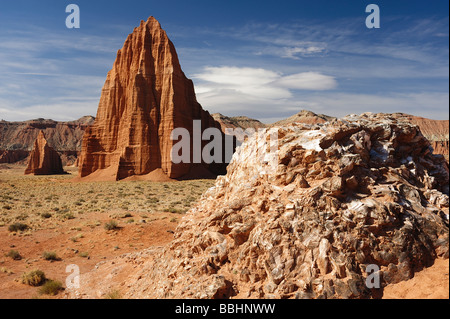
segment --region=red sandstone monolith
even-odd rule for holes
[[[44,134],[41,130],[36,140],[32,151],[29,157],[28,165],[25,171],[26,175],[30,174],[39,175],[49,175],[64,174],[64,172],[61,159],[58,153],[51,147],[49,145]]]
[[[102,92],[95,123],[87,129],[83,139],[81,156],[79,160],[79,177],[85,177],[91,175],[91,179],[108,179],[119,180],[132,176],[148,175],[157,170],[161,170],[170,178],[176,179],[191,175],[191,177],[204,177],[209,174],[225,173],[224,165],[212,165],[184,163],[174,164],[171,159],[172,146],[178,142],[171,140],[171,133],[176,128],[186,128],[192,135],[193,127],[193,120],[201,120],[202,131],[212,127],[220,129],[220,125],[197,102],[192,81],[187,78],[181,69],[175,47],[156,19],[151,16],[146,22],[142,22],[127,38],[122,49],[118,51],[116,60],[112,69],[108,74]]]

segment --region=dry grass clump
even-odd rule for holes
[[[30,228],[29,227],[27,224],[19,223],[14,223],[9,226],[8,229],[11,232],[17,232],[21,231],[22,232]]]
[[[14,250],[10,250],[6,255],[6,257],[9,257],[13,259],[14,260],[21,260],[22,258],[22,257],[18,251]]]
[[[118,290],[114,290],[112,291],[111,291],[107,294],[105,295],[104,299],[121,299],[121,295],[119,291]]]
[[[0,267],[0,273],[4,273],[5,274],[10,275],[14,273],[13,271],[5,267]]]
[[[31,286],[35,287],[40,286],[45,283],[47,279],[43,271],[39,270],[34,270],[29,272],[22,275],[22,283]]]
[[[52,280],[46,278],[45,273],[39,270],[34,270],[27,273],[24,273],[22,277],[22,283],[30,286],[35,287],[41,286],[38,292],[40,296],[41,295],[49,295],[53,296],[57,295],[60,291],[64,289],[61,282]]]
[[[42,286],[39,290],[39,294],[42,295],[49,295],[53,296],[57,295],[60,291],[64,289],[61,282],[57,281],[49,280],[47,280]]]
[[[177,214],[183,214],[191,208],[198,200],[203,192],[214,185],[215,180],[197,180],[172,182],[131,181],[74,183],[66,182],[77,174],[77,170],[69,171],[73,175],[50,176],[24,176],[22,167],[0,170],[0,180],[2,180],[2,191],[0,195],[0,227],[6,227],[11,233],[25,236],[29,235],[31,230],[38,230],[49,227],[57,227],[72,220],[83,219],[83,215],[95,212],[105,213],[111,219],[118,221],[124,219],[124,223],[132,227],[140,222],[147,222],[152,219],[152,214],[166,212]],[[117,226],[112,222],[104,226],[110,230],[118,230]],[[101,221],[95,227],[104,225],[105,220]],[[78,239],[74,238],[74,242]]]
[[[118,223],[114,220],[112,220],[110,221],[106,223],[105,222],[104,228],[108,231],[114,230],[118,230],[119,228]]]
[[[52,217],[52,214],[47,212],[46,213],[42,213],[41,216],[42,218],[47,219]]]
[[[56,252],[44,252],[43,254],[43,258],[48,261],[60,261],[61,259],[57,256]]]
[[[85,258],[89,258],[89,253],[87,252],[80,252],[79,255],[80,257]]]

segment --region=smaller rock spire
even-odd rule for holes
[[[40,131],[36,140],[34,144],[33,150],[30,155],[27,169],[25,171],[25,175],[31,174],[38,175],[49,175],[64,174],[64,172],[61,159],[58,153],[51,147],[49,145],[46,139],[43,131]]]

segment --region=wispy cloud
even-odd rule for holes
[[[337,82],[335,78],[331,76],[322,74],[317,72],[304,72],[281,77],[272,84],[283,87],[290,89],[303,90],[314,90],[318,91],[335,89],[337,86]]]
[[[72,120],[85,115],[95,115],[101,91],[106,75],[114,60],[115,53],[119,44],[123,39],[119,40],[115,37],[102,37],[94,35],[68,34],[63,31],[58,32],[37,27],[30,30],[4,30],[0,34],[0,118],[8,120],[24,120],[39,117],[53,118],[59,120]]]
[[[289,116],[301,109],[305,109],[337,116],[368,111],[403,112],[438,118],[448,118],[448,20],[398,18],[384,18],[382,28],[376,32],[368,32],[359,19],[304,20],[279,23],[248,23],[240,26],[200,28],[170,25],[168,33],[178,50],[182,67],[188,76],[193,78],[199,102],[210,111],[233,115],[246,115],[267,121]],[[90,114],[95,115],[102,86],[117,52],[125,39],[123,35],[131,32],[132,27],[115,25],[111,32],[102,36],[81,31],[75,36],[42,28],[1,30],[0,35],[0,118],[15,120],[44,117],[67,120]]]
[[[291,115],[302,108],[337,116],[368,111],[402,112],[437,118],[448,118],[448,84],[449,80],[448,19],[413,19],[406,17],[384,18],[383,28],[377,33],[368,31],[361,21],[353,19],[322,21],[305,21],[275,24],[256,23],[224,29],[188,30],[187,38],[199,36],[206,38],[210,45],[205,53],[192,47],[183,47],[183,58],[203,71],[190,73],[195,83],[199,100],[207,109],[232,115],[247,114],[263,120]],[[312,92],[304,89],[319,91]],[[222,67],[226,65],[235,67]]]
[[[334,89],[337,85],[336,81],[333,77],[314,72],[309,72],[287,75],[277,72],[260,68],[236,67],[223,66],[221,67],[205,67],[202,72],[193,76],[197,80],[196,91],[200,101],[205,102],[208,107],[213,108],[223,106],[224,101],[228,101],[233,100],[238,96],[239,102],[233,101],[233,105],[240,105],[242,108],[246,104],[258,104],[277,103],[280,101],[285,101],[293,97],[292,90],[313,90],[318,91]]]
[[[39,118],[45,118],[62,121],[74,120],[86,115],[94,115],[97,113],[92,113],[92,106],[95,101],[88,100],[82,101],[76,101],[66,100],[57,104],[52,101],[44,104],[36,104],[23,107],[18,107],[8,108],[0,107],[0,119],[6,119],[10,121],[20,121]]]

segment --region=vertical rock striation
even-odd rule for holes
[[[103,88],[96,118],[94,125],[87,129],[83,140],[81,156],[79,162],[79,176],[85,177],[99,170],[108,169],[112,177],[118,180],[135,175],[145,175],[160,168],[169,178],[181,178],[190,173],[195,165],[188,163],[173,164],[171,158],[171,150],[176,141],[171,141],[171,134],[174,128],[185,128],[193,135],[193,120],[201,120],[202,130],[213,127],[220,129],[220,125],[197,102],[192,81],[187,78],[181,69],[174,46],[156,19],[151,16],[146,22],[142,22],[127,38],[122,49],[118,51],[116,60],[112,69],[109,73]],[[223,165],[210,166],[199,164],[200,168],[219,173],[225,173]]]
[[[28,165],[25,171],[26,175],[30,174],[39,175],[49,175],[64,174],[64,172],[61,159],[59,155],[48,143],[42,130],[38,135],[38,136],[34,144],[34,148],[30,155]]]

